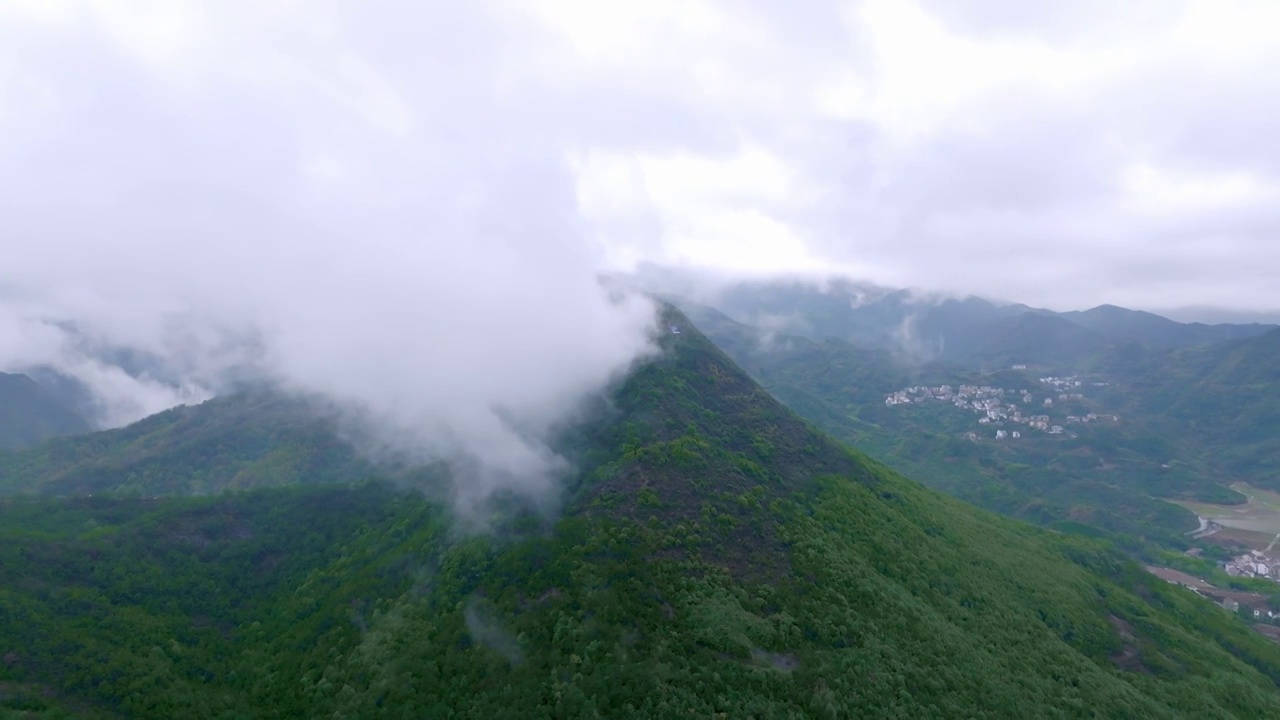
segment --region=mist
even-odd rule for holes
[[[343,26],[334,7],[291,33],[293,17],[232,3],[199,8],[197,22],[129,32],[130,6],[88,9],[3,23],[9,40],[19,26],[29,40],[13,46],[27,82],[5,86],[29,94],[19,112],[0,114],[0,208],[7,220],[0,276],[0,370],[50,367],[88,387],[99,426],[119,426],[174,405],[203,401],[249,377],[331,402],[371,445],[423,461],[444,460],[468,472],[466,502],[472,504],[501,489],[544,494],[567,466],[547,448],[548,438],[649,351],[656,310],[640,295],[609,293],[599,280],[601,251],[578,223],[574,186],[558,125],[525,110],[545,92],[536,86],[500,89],[499,25],[480,23],[470,11],[401,6],[399,20],[416,28],[409,36],[391,27]],[[145,360],[132,369],[117,360],[121,351]]]

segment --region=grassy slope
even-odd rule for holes
[[[501,536],[459,537],[426,500],[375,485],[264,490],[206,499],[12,500],[0,506],[0,638],[15,650],[0,670],[0,683],[55,690],[54,703],[86,703],[132,717],[678,717],[1265,717],[1280,713],[1280,650],[1220,610],[1081,538],[1050,534],[940,496],[832,442],[789,413],[687,324],[680,336],[665,336],[666,356],[636,373],[618,390],[613,414],[567,442],[587,470],[572,487],[564,517],[549,527],[530,517],[510,521]]]

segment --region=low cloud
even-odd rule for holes
[[[853,276],[893,285],[992,295],[1059,309],[1100,304],[1277,308],[1279,157],[1275,149],[1277,28],[1275,2],[1145,4],[1120,10],[1102,2],[1052,2],[1031,10],[1005,0],[730,3],[720,0],[584,3],[559,0],[444,2],[113,2],[0,2],[0,210],[6,221],[0,273],[0,368],[50,363],[93,386],[100,420],[112,424],[217,392],[248,371],[346,406],[401,445],[481,463],[497,488],[509,477],[554,475],[560,466],[542,442],[576,407],[646,353],[653,309],[641,299],[611,299],[596,280],[600,270],[628,271],[647,260],[750,275]],[[114,354],[124,347],[146,360],[129,369]]]
[[[512,666],[522,664],[524,660],[523,655],[516,638],[504,628],[490,604],[479,598],[473,597],[468,599],[464,611],[464,617],[467,629],[472,642],[496,652],[506,659]]]
[[[901,358],[909,362],[918,363],[933,360],[941,354],[944,342],[941,337],[930,339],[921,336],[918,327],[920,317],[918,313],[914,312],[906,314],[895,328],[892,335],[893,349]]]
[[[611,294],[599,281],[600,250],[577,224],[573,178],[556,124],[522,116],[535,88],[501,90],[500,23],[481,22],[480,12],[398,6],[408,35],[388,21],[370,29],[325,3],[297,18],[248,3],[208,4],[145,30],[130,23],[131,4],[67,4],[63,13],[14,20],[36,40],[0,52],[0,68],[23,67],[24,82],[0,87],[43,97],[38,106],[0,106],[0,210],[6,217],[5,253],[0,266],[0,370],[49,366],[89,387],[99,424],[119,425],[176,404],[202,401],[245,377],[266,378],[293,392],[325,398],[379,446],[419,460],[443,459],[468,472],[458,502],[472,506],[500,489],[541,494],[566,467],[546,442],[595,395],[649,351],[655,310],[643,296]]]

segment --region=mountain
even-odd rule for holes
[[[1255,323],[1280,327],[1280,311],[1272,310],[1242,310],[1208,306],[1183,306],[1158,310],[1159,314],[1176,321],[1189,323],[1196,322],[1211,324],[1251,324]]]
[[[18,452],[0,456],[0,491],[76,496],[107,492],[149,495],[200,494],[305,481],[322,482],[371,475],[373,469],[340,435],[333,416],[312,403],[259,391],[218,398],[196,406],[179,406],[120,429],[58,439]]]
[[[984,373],[979,365],[915,364],[893,352],[862,348],[832,337],[821,340],[741,325],[716,310],[685,303],[712,338],[772,393],[823,429],[929,486],[990,510],[1060,529],[1100,533],[1147,562],[1172,563],[1206,578],[1222,580],[1220,562],[1190,561],[1179,555],[1195,546],[1207,558],[1220,561],[1250,549],[1264,550],[1277,530],[1268,506],[1250,500],[1259,489],[1280,489],[1280,331],[1174,350],[1090,340],[1097,349],[1073,354],[1069,351],[1086,346],[1082,335],[1092,333],[1057,316],[1032,314],[994,322],[1023,322],[1020,330],[984,347],[988,366],[1005,369]],[[1237,518],[1229,527],[1236,529],[1203,537],[1192,533],[1200,526],[1195,514],[1216,514]],[[961,385],[999,388],[982,396],[999,406],[991,411],[977,411],[972,400],[956,402]],[[1016,370],[1009,363],[1038,352],[1062,359]],[[1272,594],[1278,589],[1266,580],[1253,589]],[[1036,414],[1050,421],[1039,428],[1029,427]],[[1092,313],[1128,318],[1129,311]]]
[[[1033,312],[1025,312],[1018,315],[988,322],[971,329],[968,334],[959,336],[951,344],[948,356],[953,360],[967,365],[1000,368],[1018,364],[1032,364],[1057,370],[1070,368],[1110,347],[1115,341],[1060,316]]]
[[[1206,324],[1198,322],[1182,323],[1148,312],[1131,310],[1111,305],[1102,305],[1089,310],[1061,313],[1061,317],[1103,336],[1114,338],[1129,338],[1150,348],[1180,348],[1207,345],[1229,340],[1248,338],[1263,334],[1274,327],[1258,323],[1242,324]]]
[[[22,448],[53,437],[86,432],[91,428],[86,420],[61,402],[56,395],[48,391],[27,375],[20,374],[0,373],[0,451]]]
[[[697,313],[716,342],[788,405],[826,430],[937,488],[990,509],[1047,524],[1085,522],[1100,530],[1130,536],[1125,542],[1136,549],[1151,541],[1168,548],[1187,549],[1186,533],[1197,526],[1193,513],[1161,500],[1243,504],[1247,498],[1229,486],[1239,481],[1280,489],[1280,447],[1272,439],[1278,426],[1272,374],[1278,362],[1269,348],[1279,330],[1269,325],[1179,323],[1154,314],[1105,305],[1081,312],[1062,313],[974,298],[956,299],[836,281],[824,283],[776,280],[733,283],[711,295],[724,320],[747,320],[739,329]],[[974,413],[954,410],[950,403],[914,404],[886,411],[880,402],[889,394],[913,386],[937,387],[969,383],[1029,393],[1041,401],[1060,400],[1053,409],[1032,411],[1013,397],[1003,407],[1024,416],[1019,425],[997,415],[984,427]],[[1054,438],[1026,432],[1026,416],[1044,415],[1063,430]],[[1044,384],[1045,377],[1084,378],[1085,392]],[[994,443],[1000,433],[1019,433],[1018,442]],[[685,298],[672,298],[682,308],[707,307]],[[1080,419],[1090,415],[1120,419],[1091,424]]]
[[[1162,434],[1163,430],[1132,423],[1074,424],[1070,435],[1054,436],[1003,421],[998,427],[1023,431],[1017,442],[994,442],[995,425],[982,425],[974,412],[934,398],[904,407],[886,407],[885,397],[907,387],[973,384],[1008,389],[1008,404],[1021,402],[1021,391],[1035,394],[1037,408],[1022,406],[1027,415],[1046,411],[1039,404],[1048,390],[1035,373],[1009,370],[981,373],[942,363],[918,365],[904,362],[888,350],[868,350],[834,338],[817,341],[742,325],[711,307],[689,304],[684,307],[715,343],[780,400],[833,436],[858,447],[929,486],[991,510],[1049,525],[1087,523],[1101,531],[1128,537],[1127,544],[1140,550],[1145,539],[1184,551],[1188,546],[1185,533],[1198,527],[1194,514],[1159,497],[1229,502],[1237,495],[1219,484],[1222,477]],[[1051,411],[1065,425],[1067,415],[1108,410],[1088,399],[1068,402]],[[1055,329],[1067,322],[1050,316],[1035,323]],[[1054,348],[1048,337],[1041,336],[1042,348]],[[968,439],[970,432],[982,432],[982,438]],[[1178,468],[1164,467],[1175,460]]]
[[[894,290],[848,280],[834,279],[820,286],[806,281],[755,281],[734,283],[719,290],[711,303],[735,319],[748,324],[774,328],[816,339],[835,337],[868,347],[891,349],[914,357],[928,359],[950,357],[950,345],[982,325],[1029,310],[1022,306],[1000,306],[978,298],[954,299],[928,296],[906,290]]]
[[[1254,484],[1280,490],[1280,328],[1256,337],[1234,340],[1205,347],[1137,357],[1109,358],[1106,367],[1119,381],[1113,392],[1112,402],[1123,404],[1125,411],[1152,418],[1161,431],[1178,439],[1220,467],[1225,478],[1247,480]]]
[[[674,278],[652,269],[631,279],[642,288],[665,292],[664,297],[683,307],[692,302],[714,306],[741,323],[814,339],[837,338],[859,346],[891,350],[911,360],[942,360],[976,367],[1009,360],[1055,366],[1074,363],[1113,346],[1135,344],[1150,349],[1186,348],[1260,335],[1277,326],[1258,323],[1226,324],[1179,323],[1151,313],[1104,305],[1087,311],[1058,313],[1017,303],[997,302],[975,296],[957,297],[914,290],[895,289],[843,278],[818,281],[798,279],[719,281],[710,289],[685,276]]]
[[[205,497],[12,498],[0,505],[0,701],[16,709],[104,717],[661,717],[1266,717],[1280,714],[1280,647],[1208,601],[1153,576],[1093,539],[1035,529],[936,494],[828,438],[784,408],[678,313],[663,318],[662,355],[626,378],[592,421],[572,430],[559,445],[575,462],[558,520],[510,506],[486,534],[466,534],[436,502],[382,482],[302,481]],[[217,445],[220,423],[186,420],[185,453]],[[113,435],[95,465],[128,471],[128,443]],[[182,412],[197,416],[223,409],[208,403]]]

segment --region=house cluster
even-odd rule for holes
[[[1089,414],[1078,416],[1068,415],[1066,419],[1069,424],[1074,424],[1078,423],[1083,424],[1104,421],[1115,422],[1119,420],[1119,416],[1112,414],[1107,414],[1087,413]]]
[[[1280,582],[1280,561],[1272,558],[1261,551],[1253,550],[1248,553],[1244,554],[1224,563],[1224,569],[1228,575],[1235,577],[1258,577]]]
[[[1060,435],[1066,432],[1063,425],[1054,424],[1048,414],[1034,414],[1029,410],[1024,415],[1023,408],[1031,408],[1037,399],[1029,391],[978,385],[961,385],[957,387],[943,385],[935,387],[915,386],[894,392],[886,397],[885,402],[888,407],[929,402],[947,402],[960,409],[967,410],[979,415],[978,421],[980,425],[1001,427],[994,431],[994,438],[998,440],[1022,438],[1021,429],[1002,429],[1004,423],[1017,423],[1049,434]],[[969,432],[966,437],[976,440],[979,435],[975,432]],[[1045,404],[1051,404],[1051,399],[1046,399]]]
[[[958,408],[972,410],[976,412],[988,412],[1002,407],[1003,398],[1007,395],[1017,395],[1015,390],[987,386],[963,385],[956,387],[949,385],[934,386],[914,386],[889,394],[884,401],[887,406],[902,405],[932,401],[947,402]]]
[[[996,440],[1013,439],[1018,439],[1022,437],[1021,431],[1007,431],[1003,429],[997,429],[994,436]],[[971,431],[965,434],[966,438],[972,441],[976,441],[980,438],[977,432]]]
[[[1025,389],[999,388],[986,385],[966,385],[912,386],[889,394],[885,399],[885,404],[890,407],[931,402],[945,402],[957,408],[977,413],[979,425],[987,426],[983,435],[1000,440],[1022,438],[1022,429],[1004,429],[1005,423],[1014,423],[1052,435],[1072,435],[1067,426],[1103,421],[1119,421],[1118,416],[1093,413],[1065,416],[1065,420],[1056,421],[1047,414],[1039,414],[1059,403],[1085,400],[1080,388],[1086,383],[1076,376],[1038,378],[1049,396],[1040,397]],[[976,441],[980,432],[968,432],[965,437]]]
[[[1086,398],[1080,390],[1086,382],[1075,376],[1063,377],[1050,376],[1039,378],[1039,382],[1046,386],[1052,398],[1046,398],[1044,402],[1045,406],[1051,406],[1054,399],[1059,402],[1082,401]],[[1066,415],[1067,424],[1081,424],[1102,421],[1118,422],[1119,416],[1112,414],[1087,413],[1082,415]],[[1109,385],[1104,382],[1094,382],[1090,385],[1098,387]]]
[[[1075,392],[1075,389],[1083,386],[1084,382],[1075,376],[1065,377],[1050,376],[1039,378],[1040,383],[1059,393],[1070,393]]]

